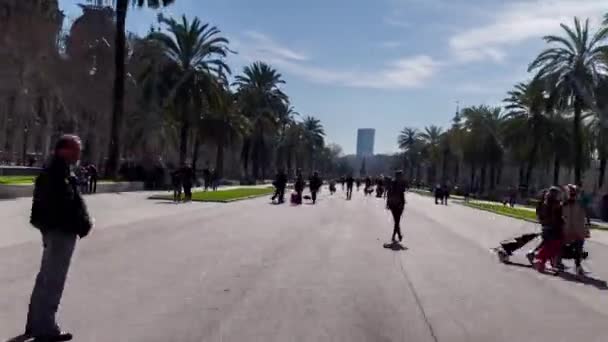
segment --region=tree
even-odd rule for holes
[[[419,141],[420,136],[418,130],[414,128],[409,127],[405,127],[400,133],[398,137],[398,146],[403,152],[409,166],[409,175],[412,180],[414,177],[414,165],[416,156],[416,152],[414,148],[415,144]]]
[[[215,86],[218,87],[216,95],[210,97],[210,108],[209,112],[203,115],[201,121],[198,133],[202,139],[212,141],[216,146],[216,158],[215,169],[219,176],[222,176],[224,171],[224,148],[229,145],[233,144],[244,137],[249,131],[249,120],[239,112],[236,103],[235,95],[231,93],[229,89],[220,84]]]
[[[261,167],[263,177],[269,160],[271,139],[279,126],[279,114],[288,103],[288,96],[280,89],[280,85],[285,83],[280,73],[269,65],[262,62],[257,62],[243,68],[243,74],[236,76],[234,84],[237,88],[237,96],[241,112],[249,119],[252,128],[248,137],[244,139],[241,157],[246,175],[250,158],[252,160],[253,176],[256,180]]]
[[[229,41],[220,35],[221,31],[217,28],[208,24],[203,24],[197,17],[191,22],[183,15],[180,21],[161,18],[161,23],[165,24],[167,32],[153,32],[147,37],[152,41],[157,43],[167,58],[166,68],[171,70],[169,83],[174,87],[169,99],[174,105],[177,112],[180,126],[179,162],[183,164],[186,160],[188,143],[192,123],[201,112],[205,103],[208,103],[216,80],[223,80],[230,70],[223,60],[230,51],[228,47]]]
[[[110,138],[109,147],[109,155],[106,169],[106,173],[111,177],[116,177],[117,173],[120,150],[120,130],[124,112],[125,86],[125,69],[126,39],[125,26],[129,0],[116,0],[116,27],[115,46],[115,73],[113,91],[113,101]],[[173,3],[175,0],[133,0],[133,4],[138,7],[158,8],[161,6],[167,6]]]
[[[315,166],[315,153],[323,148],[324,144],[324,140],[325,134],[323,126],[319,119],[311,116],[307,116],[303,122],[304,141],[307,147],[308,153],[308,158],[311,174],[314,170]]]
[[[434,125],[425,127],[424,132],[421,132],[419,136],[420,140],[424,143],[424,147],[429,157],[430,166],[427,180],[430,182],[436,181],[437,165],[441,157],[441,138],[443,133],[442,128]]]
[[[549,103],[549,96],[543,84],[540,80],[536,79],[526,83],[520,83],[515,85],[514,89],[508,92],[508,96],[505,100],[507,113],[505,118],[509,120],[506,132],[511,138],[511,146],[522,148],[527,151],[527,166],[523,186],[530,186],[530,180],[537,158],[542,139],[546,137],[549,126],[547,118],[544,114]]]
[[[490,189],[493,189],[497,180],[496,176],[496,172],[502,161],[504,153],[504,148],[501,136],[505,120],[500,107],[491,107],[483,105],[465,108],[462,113],[465,120],[465,124],[466,134],[464,146],[464,158],[471,166],[471,184],[474,184],[475,179],[476,167],[480,166],[479,188],[482,192],[485,188],[485,184],[487,167],[490,166]]]
[[[556,88],[562,99],[572,105],[574,113],[572,132],[575,178],[575,182],[580,185],[582,181],[583,157],[583,139],[581,127],[581,121],[582,113],[585,108],[584,96],[593,92],[593,88],[607,67],[602,64],[602,58],[607,53],[608,47],[600,44],[608,37],[608,27],[603,27],[594,34],[590,36],[588,19],[582,25],[578,18],[574,18],[574,28],[561,24],[565,36],[559,36],[552,35],[543,37],[545,41],[552,46],[539,54],[529,67],[529,71],[537,71],[539,79],[543,80]]]

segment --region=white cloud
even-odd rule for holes
[[[560,34],[560,23],[571,24],[574,16],[582,18],[590,18],[597,23],[601,17],[608,9],[608,2],[604,0],[521,0],[517,2],[508,2],[500,8],[494,8],[488,15],[488,24],[475,27],[465,30],[451,37],[449,41],[449,46],[459,61],[465,62],[489,59],[495,61],[502,61],[505,57],[509,48],[531,39],[538,39],[547,34]]]
[[[255,31],[247,31],[243,34],[257,42],[257,52],[263,54],[268,54],[272,55],[289,60],[301,61],[305,61],[310,58],[304,54],[280,45],[268,36],[262,33]]]
[[[308,58],[306,54],[294,51],[277,43],[269,37],[263,34],[247,32],[244,34],[250,38],[245,44],[242,40],[238,41],[240,55],[250,62],[260,60],[270,63],[281,71],[295,75],[315,83],[330,84],[351,87],[386,89],[412,88],[422,86],[433,77],[441,65],[430,57],[426,55],[407,56],[387,63],[382,68],[365,70],[357,69],[335,69],[314,65],[312,60]]]

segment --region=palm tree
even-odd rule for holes
[[[490,189],[492,189],[497,181],[496,175],[497,167],[500,168],[503,159],[504,149],[502,138],[502,131],[504,126],[505,118],[500,107],[491,107],[482,105],[465,108],[462,113],[465,120],[465,128],[466,134],[464,146],[464,157],[467,162],[471,164],[471,185],[475,180],[476,167],[481,165],[481,170],[479,186],[480,190],[484,191],[485,185],[487,166],[490,166]]]
[[[221,31],[217,28],[208,24],[203,24],[197,17],[191,22],[183,15],[180,22],[172,19],[160,18],[161,23],[166,25],[167,32],[153,32],[147,37],[152,41],[157,43],[164,53],[166,60],[165,68],[172,70],[169,74],[172,89],[167,100],[173,104],[177,112],[180,125],[179,154],[179,162],[184,164],[187,154],[188,138],[190,134],[193,119],[192,115],[201,111],[209,96],[217,79],[223,80],[230,70],[223,60],[229,52],[228,46],[229,40],[219,35]]]
[[[302,124],[304,135],[304,141],[306,145],[308,152],[309,164],[311,174],[314,170],[315,166],[315,153],[323,148],[324,144],[325,131],[319,119],[311,116],[306,116]]]
[[[441,156],[441,137],[443,133],[442,128],[434,125],[430,125],[432,126],[425,127],[424,131],[420,133],[419,137],[424,144],[430,159],[430,166],[428,176],[428,183],[436,181],[436,177],[437,165]]]
[[[116,24],[115,47],[115,74],[113,92],[113,102],[110,137],[109,148],[109,155],[106,172],[111,177],[116,177],[118,168],[118,163],[120,151],[120,130],[124,112],[125,86],[125,73],[126,39],[125,26],[129,0],[117,0],[116,5]],[[158,8],[161,6],[168,6],[176,0],[133,0],[133,4],[138,7]]]
[[[210,110],[201,118],[199,133],[202,140],[206,139],[212,141],[216,146],[216,159],[215,168],[219,176],[223,176],[224,166],[224,148],[233,144],[246,135],[249,129],[249,122],[247,118],[238,111],[235,95],[231,93],[229,89],[219,83],[216,95],[210,98]]]
[[[413,181],[414,175],[414,168],[415,156],[416,152],[414,149],[415,144],[418,142],[420,137],[417,129],[409,127],[405,127],[400,133],[398,137],[398,145],[400,149],[404,151],[404,155],[407,160],[409,167],[409,176]]]
[[[241,157],[246,175],[248,171],[248,163],[251,158],[253,169],[253,176],[256,180],[261,167],[263,177],[269,157],[269,150],[272,133],[276,131],[280,124],[280,113],[288,103],[288,97],[280,90],[280,85],[285,83],[280,73],[269,65],[262,62],[257,62],[243,68],[243,75],[236,76],[235,82],[240,110],[251,122],[251,130],[249,136],[244,139]]]
[[[508,96],[505,100],[507,113],[505,118],[509,120],[507,130],[507,135],[511,135],[512,139],[512,146],[527,149],[527,158],[526,162],[527,166],[523,182],[526,187],[530,185],[530,180],[537,158],[542,139],[546,137],[548,126],[548,119],[544,114],[549,103],[549,96],[540,80],[536,79],[526,83],[520,83],[515,85],[514,89],[508,92]]]
[[[529,71],[537,70],[539,78],[555,86],[562,99],[569,102],[573,107],[574,111],[573,128],[573,146],[575,177],[575,182],[580,185],[582,181],[583,157],[583,139],[581,127],[581,117],[585,106],[584,97],[592,92],[593,87],[607,67],[602,64],[602,59],[608,48],[600,44],[608,37],[608,27],[601,28],[594,34],[590,36],[588,19],[582,25],[578,18],[574,18],[574,28],[561,24],[565,36],[545,36],[544,40],[553,46],[539,54],[529,67]]]

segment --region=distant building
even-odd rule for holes
[[[374,152],[375,129],[365,128],[367,129],[358,129],[357,136],[357,149],[356,153],[357,157],[361,158],[366,157],[373,156]]]

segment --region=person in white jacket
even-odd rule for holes
[[[579,275],[584,275],[585,271],[582,267],[581,262],[583,258],[583,250],[585,239],[589,238],[590,232],[588,227],[586,224],[586,215],[585,208],[583,207],[578,199],[578,188],[574,185],[567,185],[566,188],[567,198],[563,204],[564,230],[564,242],[571,245],[574,253],[574,259],[576,268],[575,272]]]

